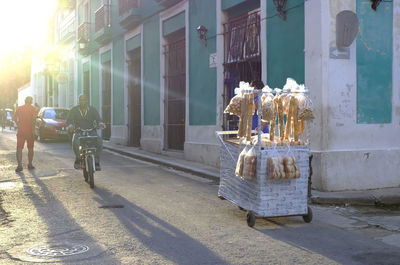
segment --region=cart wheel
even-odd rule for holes
[[[304,222],[309,223],[312,221],[313,215],[312,211],[310,207],[308,207],[308,212],[305,216],[304,214],[303,217]]]
[[[249,227],[253,227],[255,224],[255,216],[253,212],[249,211],[247,214],[247,223]]]

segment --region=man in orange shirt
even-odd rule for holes
[[[25,100],[25,105],[18,107],[15,113],[13,118],[16,123],[18,127],[17,136],[17,149],[16,156],[18,164],[17,168],[14,171],[19,172],[23,170],[22,163],[22,150],[24,147],[26,140],[28,151],[28,169],[35,169],[32,163],[33,159],[34,152],[33,147],[34,149],[34,127],[36,120],[37,113],[36,108],[32,106],[33,98],[29,96]]]

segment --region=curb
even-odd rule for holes
[[[346,205],[365,206],[389,206],[400,205],[400,188],[398,192],[389,191],[387,192],[381,190],[373,191],[369,191],[353,193],[343,193],[337,194],[330,192],[324,192],[314,191],[315,194],[311,196],[311,202],[314,204]]]
[[[371,195],[365,196],[358,195],[354,195],[346,197],[332,197],[328,195],[328,196],[311,195],[311,200],[312,204],[320,204],[341,205],[349,205],[368,206],[373,206],[377,205],[377,202],[375,197]]]
[[[167,159],[161,159],[163,158],[158,159],[147,155],[128,152],[110,147],[103,146],[103,149],[109,150],[120,154],[126,156],[140,160],[157,164],[168,167],[188,173],[192,174],[205,178],[209,179],[215,182],[219,183],[219,176],[210,171],[191,167],[182,165],[183,164],[174,163],[170,161]]]

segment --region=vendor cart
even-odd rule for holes
[[[261,147],[260,134],[262,133],[258,130],[257,162],[256,177],[252,179],[245,179],[235,174],[236,165],[239,154],[244,147],[243,144],[233,143],[228,136],[236,135],[238,131],[218,131],[216,134],[221,143],[220,181],[218,195],[219,199],[225,199],[235,204],[241,209],[247,211],[247,223],[250,227],[254,226],[256,217],[302,216],[304,221],[308,223],[312,221],[312,212],[308,204],[309,167],[310,151],[308,140],[305,145],[290,146],[292,145],[279,146]],[[296,158],[300,172],[300,177],[292,179],[272,179],[267,177],[267,158],[277,156],[289,156],[293,156]],[[263,92],[254,90],[258,94]],[[309,131],[306,136],[309,137]]]

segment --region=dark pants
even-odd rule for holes
[[[72,144],[73,150],[75,154],[75,159],[78,160],[80,159],[79,146],[79,136],[78,134],[74,134],[72,138]],[[99,136],[97,136],[97,141],[95,159],[96,163],[99,163],[100,161],[100,157],[103,147],[103,139]]]

